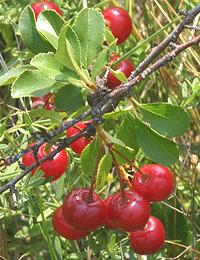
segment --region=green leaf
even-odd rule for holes
[[[0,86],[8,85],[13,83],[16,79],[18,77],[25,71],[29,70],[30,69],[35,69],[31,66],[29,65],[25,65],[23,66],[14,68],[10,70],[4,74],[0,77]]]
[[[139,148],[137,141],[137,139],[134,126],[134,119],[131,113],[127,113],[123,121],[118,129],[117,134],[116,133],[117,138],[118,138],[124,142],[124,144],[133,149],[136,150]]]
[[[118,153],[114,151],[116,162],[117,160],[118,164],[121,164],[128,163],[128,160],[131,160],[132,161],[136,153],[135,151],[127,146],[123,146],[116,144],[115,143],[114,148],[119,152],[121,153],[119,154]],[[123,157],[120,155],[121,154],[123,155]]]
[[[116,70],[117,71],[110,69],[111,72],[112,70],[113,75],[119,80],[122,82],[126,82],[127,80],[127,78],[123,72]]]
[[[50,10],[45,10],[40,13],[37,19],[36,26],[37,30],[53,45],[56,50],[58,46],[58,44],[59,34],[63,26],[64,22],[63,18],[56,12],[56,11],[48,9]]]
[[[13,84],[11,94],[13,98],[25,97],[30,96],[41,96],[47,94],[53,87],[56,81],[48,78],[39,71],[35,70],[36,71],[26,71],[21,74]]]
[[[97,179],[97,187],[100,188],[104,187],[105,183],[106,185],[107,180],[107,176],[110,171],[112,167],[112,158],[110,154],[106,154],[108,155],[104,155],[101,159],[98,166]]]
[[[50,51],[54,51],[54,49],[52,45],[40,35],[36,28],[35,19],[33,11],[31,7],[29,6],[28,6],[24,8],[19,19],[19,24],[18,26],[21,37],[26,46],[34,53],[46,52]]]
[[[107,62],[109,58],[109,50],[110,49],[106,48],[100,52],[96,60],[92,69],[91,75],[92,79],[95,79],[96,76],[98,76]]]
[[[60,74],[61,74],[62,65],[55,59],[55,57],[54,53],[50,53],[52,52],[48,53],[42,53],[37,55],[31,60],[30,64],[35,67],[39,70],[40,70],[42,74],[46,75],[49,79],[53,79]]]
[[[77,17],[73,26],[74,29],[81,43],[81,47],[82,61],[84,68],[88,68],[88,65],[92,64],[97,55],[100,51],[103,45],[104,35],[104,26],[105,28],[104,19],[102,15],[102,14],[93,9],[83,9],[77,16]]]
[[[137,138],[138,143],[142,150],[145,155],[146,156],[150,158],[154,161],[161,164],[166,165],[170,165],[174,163],[178,160],[179,155],[178,150],[175,143],[172,141],[162,136],[158,133],[149,127],[144,123],[138,119],[135,119],[135,131]]]
[[[36,118],[41,117],[50,119],[53,122],[59,124],[61,124],[62,120],[62,118],[60,114],[58,112],[52,111],[45,109],[34,109],[32,110],[31,110],[29,114],[31,115],[29,116]]]
[[[109,31],[106,27],[104,32],[105,36],[105,40],[109,47],[110,52],[114,51],[116,48],[117,44],[117,40],[113,35],[110,30]]]
[[[46,220],[50,215],[52,215],[52,211],[53,213],[55,209],[49,208],[47,208],[47,209],[43,211],[43,213]],[[42,222],[43,221],[42,214],[40,214],[37,218],[37,222]]]
[[[152,128],[153,128],[159,132],[164,134],[170,137],[182,135],[188,128],[189,126],[189,118],[186,112],[180,107],[165,103],[154,103],[152,104],[140,104],[139,108],[144,120],[150,124]]]
[[[83,151],[81,155],[81,165],[84,172],[87,176],[92,176],[94,172],[97,158],[98,156],[100,144],[98,137],[94,137],[96,138],[88,145],[86,147]]]
[[[74,86],[70,85],[65,85],[65,86],[58,90],[58,91],[55,95],[55,106],[60,109],[66,111],[71,112],[75,111],[81,107],[84,106],[85,102],[82,97],[82,89],[79,87]]]
[[[81,51],[80,42],[75,32],[70,25],[65,25],[62,29],[60,33],[58,43],[58,47],[57,51],[55,55],[56,59],[62,64],[68,68],[76,71],[80,64]],[[72,62],[72,57],[75,60],[73,61]],[[73,46],[73,50],[72,47],[69,46]],[[74,52],[72,53],[69,52]]]

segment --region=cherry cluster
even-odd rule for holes
[[[51,160],[48,160],[42,163],[39,167],[44,173],[44,177],[46,178],[51,177],[51,180],[54,181],[61,177],[64,173],[68,166],[68,156],[66,150],[62,150],[56,154]],[[49,147],[48,143],[43,143],[45,144],[41,145],[37,151],[31,151],[25,154],[22,158],[22,162],[26,167],[30,166],[43,158],[49,153],[53,151],[58,147],[55,145]],[[71,148],[76,154],[80,155],[85,148],[92,140],[91,138],[81,137],[75,141],[71,144]],[[85,121],[87,122],[79,122],[75,125],[67,130],[66,135],[67,137],[71,137],[78,134],[81,131],[89,125],[87,124],[91,124],[91,122],[89,121]],[[36,166],[32,171],[32,175],[36,172],[37,168]],[[31,147],[36,143],[32,143],[27,147]]]
[[[142,167],[134,174],[132,181],[132,190],[125,191],[110,195],[104,200],[97,194],[89,189],[84,188],[76,189],[66,195],[63,205],[56,209],[52,216],[52,223],[55,230],[58,234],[68,239],[75,240],[86,237],[91,232],[103,225],[105,225],[111,229],[119,229],[128,232],[131,244],[134,251],[139,254],[152,254],[160,250],[164,244],[165,236],[165,230],[163,225],[160,220],[153,216],[150,216],[150,203],[160,201],[165,199],[169,196],[173,189],[174,185],[173,175],[169,169],[164,166],[157,164],[150,164]]]
[[[134,251],[139,254],[151,254],[160,250],[164,244],[165,236],[165,230],[160,220],[155,217],[150,215],[150,203],[166,200],[174,188],[174,182],[173,175],[169,169],[162,165],[156,164],[143,165],[144,166],[137,170],[132,179],[130,190],[124,190],[110,195],[104,200],[91,189],[83,188],[72,190],[65,198],[63,205],[56,209],[52,216],[52,223],[55,230],[58,234],[68,239],[77,240],[85,237],[91,232],[103,225],[111,229],[117,229],[128,232],[131,244]],[[132,32],[132,20],[126,11],[117,7],[109,7],[102,12],[105,20],[105,24],[109,27],[118,45],[126,41]],[[68,155],[64,149],[55,155],[53,159],[43,162],[39,167],[44,173],[44,178],[51,177],[52,182],[56,180],[64,173],[68,166]],[[121,72],[128,78],[134,69],[133,64],[127,59],[120,62],[115,66],[115,62],[121,57],[117,54],[112,52],[108,65],[113,68],[108,70],[106,86],[110,89],[116,88],[122,83],[115,75],[114,71]],[[22,161],[25,166],[29,166],[41,159],[50,152],[57,148],[57,145],[49,146],[46,142],[36,151],[31,151],[23,156]],[[62,12],[55,3],[49,1],[33,2],[32,6],[36,20],[40,12],[46,9],[52,9],[62,16]],[[50,93],[44,96],[32,98],[32,108],[40,106],[50,110],[54,109],[54,96]],[[71,144],[71,148],[76,154],[80,155],[87,145],[91,142],[92,138],[81,137]],[[69,128],[66,133],[66,137],[71,137],[77,134],[85,128],[92,122],[80,122]],[[33,175],[36,171],[37,167],[32,170]],[[28,146],[33,146],[33,143]]]

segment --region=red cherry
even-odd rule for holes
[[[108,215],[107,208],[110,200],[113,196],[112,194],[110,195],[104,200],[105,208],[106,209],[105,212],[106,212],[105,219],[105,223],[108,228],[112,229],[116,229],[118,228],[109,217]]]
[[[81,137],[75,141],[70,145],[72,150],[76,153],[80,155],[85,148],[91,141],[91,139],[88,139],[84,137]],[[83,122],[79,122],[74,126],[69,128],[66,133],[67,137],[69,137],[73,136],[77,134],[82,130],[88,126]]]
[[[174,185],[174,179],[173,175],[169,169],[164,166],[157,164],[150,164],[144,166],[140,168],[140,172],[135,173],[135,174],[132,181],[133,190],[139,193],[147,200],[151,202],[154,202],[164,200],[169,196],[173,189]],[[146,177],[142,177],[141,171],[144,175],[145,173]]]
[[[134,69],[133,64],[127,59],[125,59],[117,65],[114,69],[116,71],[123,72],[127,78],[129,77]],[[107,87],[111,89],[112,89],[120,85],[121,83],[121,81],[115,77],[112,71],[109,71],[107,78]],[[111,56],[110,63],[112,64],[117,61],[117,60],[121,57],[115,53],[114,52]]]
[[[78,240],[82,238],[83,238],[88,235],[88,232],[86,232],[75,229],[66,222],[63,216],[62,210],[62,206],[61,206],[55,210],[52,216],[52,222],[54,229],[57,233],[63,237],[64,237],[71,240]]]
[[[132,31],[132,22],[131,18],[127,12],[123,9],[118,7],[110,7],[106,9],[102,13],[105,19],[105,23],[107,24],[115,38],[117,38],[117,43],[120,44],[124,42],[130,35]]]
[[[60,9],[55,3],[48,1],[44,1],[40,2],[37,1],[31,5],[32,8],[35,14],[36,20],[37,18],[41,11],[42,12],[43,10],[50,9],[55,10],[56,12],[62,16],[62,13]]]
[[[128,191],[125,192],[126,200],[124,201],[122,200],[121,193],[118,193],[112,197],[109,201],[107,208],[108,215],[109,217],[117,227],[121,228],[129,232],[132,231],[143,228],[147,222],[149,218],[150,214],[150,207],[149,203],[138,194],[134,192]]]
[[[46,178],[51,176],[53,181],[58,179],[65,171],[68,165],[68,158],[67,154],[65,150],[63,150],[56,154],[52,160],[48,160],[44,162],[40,165],[40,169],[44,172],[44,177]],[[49,152],[51,152],[57,148],[57,146],[55,145],[51,146],[51,148],[46,151],[45,150],[47,143],[43,143],[45,144],[41,145],[38,151],[37,155],[39,160],[46,156]],[[29,166],[35,163],[35,158],[32,152],[28,152],[22,157],[22,161],[25,166]],[[34,174],[37,168],[35,168],[32,170],[32,174]],[[35,144],[33,143],[28,146],[32,146]]]
[[[54,109],[54,105],[48,102],[42,107],[45,109],[49,110],[53,110]]]
[[[159,251],[163,246],[165,238],[165,230],[163,225],[157,217],[150,216],[150,217],[144,229],[145,230],[140,230],[133,232],[130,233],[130,241],[133,249],[135,253],[143,255],[146,255],[153,254]]]
[[[40,97],[31,97],[32,103],[31,107],[32,109],[43,106],[45,105],[51,96],[53,94],[49,93],[45,95]]]
[[[79,230],[88,231],[94,230],[95,229],[102,225],[105,221],[105,207],[104,202],[94,191],[92,196],[92,200],[88,199],[89,190],[87,189],[77,189],[75,190],[74,190],[66,196],[63,206],[63,214],[65,219],[70,225]]]

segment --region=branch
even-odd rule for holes
[[[0,188],[0,194],[9,189],[10,189],[15,186],[16,183],[18,182],[25,176],[35,168],[39,166],[44,162],[48,160],[52,160],[55,155],[68,146],[73,142],[81,137],[91,135],[91,133],[93,130],[89,125],[88,127],[81,131],[77,134],[69,138],[62,139],[57,146],[59,147],[49,153],[44,157],[42,159],[38,160],[33,164],[26,168],[21,174],[16,177],[11,181],[6,184]]]
[[[198,5],[186,14],[183,20],[172,32],[172,33],[155,48],[152,51],[138,66],[129,78],[128,82],[109,92],[102,92],[101,87],[98,92],[93,95],[90,95],[90,100],[92,100],[91,109],[80,115],[71,121],[63,122],[60,127],[48,133],[42,138],[38,141],[37,141],[35,145],[21,151],[17,154],[9,157],[5,159],[0,160],[0,166],[4,165],[8,165],[13,163],[19,160],[22,156],[28,152],[33,150],[37,151],[41,145],[48,141],[52,139],[78,122],[84,119],[88,116],[91,116],[94,124],[98,124],[102,122],[102,117],[105,113],[113,111],[116,107],[121,99],[129,95],[133,87],[138,84],[148,76],[172,60],[183,51],[189,47],[200,43],[200,36],[198,36],[188,42],[184,44],[179,45],[175,45],[175,49],[166,55],[162,57],[149,67],[149,65],[155,58],[159,56],[166,47],[175,42],[180,34],[193,20],[198,13],[200,13],[200,5]],[[60,151],[68,146],[74,141],[83,136],[91,136],[93,132],[94,127],[87,127],[82,131],[78,134],[72,137],[61,140],[59,144],[58,143],[58,148],[34,164],[28,167],[19,175],[7,184],[0,188],[0,194],[12,187],[33,169],[41,164],[47,160],[51,159]]]
[[[176,41],[179,36],[183,31],[187,25],[189,25],[200,12],[200,4],[193,9],[188,12],[184,13],[185,17],[181,23],[172,31],[170,35],[161,42],[157,47],[153,48],[150,54],[145,58],[143,62],[140,63],[136,69],[132,74],[130,77],[132,79],[134,78],[144,71],[153,60],[160,55],[163,50],[171,43],[177,42]]]

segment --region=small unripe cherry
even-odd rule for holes
[[[158,164],[150,164],[142,166],[139,170],[139,171],[134,174],[132,182],[133,190],[137,192],[147,200],[151,202],[161,201],[167,199],[173,190],[174,186],[174,177],[171,171],[166,167],[162,165]]]
[[[163,247],[165,239],[165,230],[163,225],[157,217],[150,216],[149,220],[148,221],[143,230],[140,230],[133,232],[130,233],[130,241],[133,249],[135,253],[142,255],[146,255],[153,254],[159,251]]]
[[[114,71],[123,72],[127,78],[130,76],[134,69],[133,65],[128,59],[124,59],[126,60],[121,61],[117,66],[113,68]],[[112,71],[109,71],[107,78],[107,83],[106,83],[108,88],[112,89],[118,86],[122,83],[120,80],[115,77]],[[111,65],[117,61],[120,57],[120,56],[115,53],[112,53],[110,60],[110,63]]]
[[[35,14],[36,20],[37,18],[42,11],[45,10],[49,9],[54,10],[61,16],[62,16],[62,13],[60,9],[55,3],[48,1],[38,1],[34,2],[31,6]]]
[[[118,7],[110,7],[106,9],[102,12],[102,13],[105,19],[105,23],[107,24],[115,38],[117,38],[117,43],[120,44],[122,43],[128,38],[132,31],[132,22],[131,18],[127,12],[123,9]]]
[[[64,218],[62,211],[62,206],[61,206],[55,210],[52,216],[52,224],[54,228],[55,231],[61,236],[67,239],[72,240],[78,240],[82,238],[83,238],[89,234],[88,232],[81,231],[73,228],[73,227],[68,224]]]

